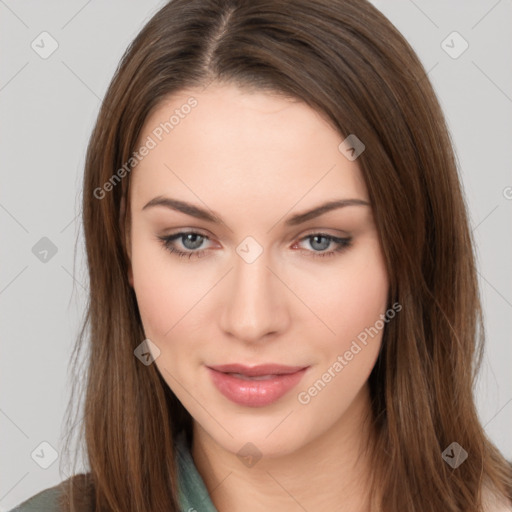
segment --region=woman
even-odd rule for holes
[[[91,344],[83,425],[90,472],[70,478],[22,504],[18,510],[179,511],[348,510],[369,511],[512,511],[512,468],[486,436],[478,417],[471,389],[484,347],[476,331],[482,321],[471,235],[449,135],[435,94],[416,55],[396,29],[368,1],[354,0],[245,1],[241,0],[174,0],[162,8],[142,30],[124,56],[104,100],[88,150],[85,173],[83,212],[91,295],[86,326]]]

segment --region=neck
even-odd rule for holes
[[[250,468],[240,464],[236,454],[224,449],[200,426],[194,421],[192,451],[195,464],[206,485],[215,506],[219,512],[242,510],[249,512],[266,512],[271,509],[286,512],[321,510],[354,511],[364,512],[369,510],[369,485],[371,462],[365,450],[374,434],[370,424],[364,421],[370,409],[369,390],[365,385],[342,418],[308,444],[287,455],[278,457],[264,457]]]

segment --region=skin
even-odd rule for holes
[[[203,90],[181,91],[158,106],[147,119],[140,137],[141,142],[192,95],[199,104],[132,170],[130,190],[130,226],[127,242],[131,265],[129,278],[136,294],[145,334],[161,351],[154,363],[172,390],[190,413],[194,422],[192,456],[219,512],[235,510],[255,511],[368,510],[368,482],[370,461],[363,451],[372,432],[362,421],[369,410],[369,390],[367,380],[380,350],[382,330],[367,343],[307,405],[299,402],[297,393],[307,391],[349,348],[358,335],[386,313],[389,284],[371,206],[345,206],[295,226],[285,226],[286,219],[330,200],[355,198],[370,202],[357,160],[351,162],[337,149],[343,138],[321,115],[303,103],[267,93],[242,91],[234,86],[214,84]],[[272,405],[254,408],[238,405],[225,398],[212,383],[205,366],[235,362],[253,365],[271,362],[309,367],[299,385]],[[172,197],[214,212],[224,221],[218,225],[163,206],[142,208],[156,196]],[[208,237],[194,246],[182,238],[174,241],[174,247],[184,252],[204,251],[201,257],[181,258],[169,252],[159,238],[182,231],[193,231]],[[255,239],[264,252],[254,261],[248,264],[235,250],[248,235]],[[352,237],[352,245],[331,256],[317,256],[336,249],[337,243],[309,237],[319,232],[343,238]],[[250,468],[241,461],[236,453],[250,441],[263,457]]]

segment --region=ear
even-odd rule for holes
[[[121,200],[120,209],[120,213],[119,218],[121,235],[125,245],[126,251],[128,258],[128,280],[132,288],[134,286],[132,266],[131,259],[131,225],[129,212],[127,213],[127,209],[125,196],[123,196]]]

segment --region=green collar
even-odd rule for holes
[[[186,441],[185,431],[182,431],[177,437],[175,445],[178,469],[180,505],[182,512],[218,512],[211,500],[207,489],[201,476],[198,472],[193,460],[189,447]]]

